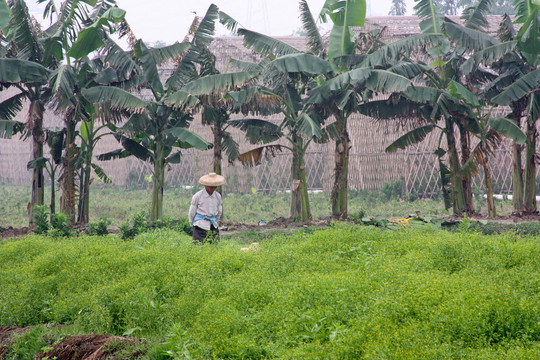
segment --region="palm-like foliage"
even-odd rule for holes
[[[368,114],[378,114],[385,117],[396,118],[409,114],[420,120],[417,127],[397,140],[386,149],[390,151],[408,146],[424,139],[430,131],[439,126],[446,140],[446,150],[442,150],[441,144],[436,153],[439,157],[442,183],[450,186],[444,189],[446,203],[453,206],[454,212],[473,211],[472,202],[472,192],[468,173],[461,171],[463,164],[470,163],[470,137],[489,125],[485,116],[479,115],[477,105],[486,103],[483,98],[474,102],[475,106],[470,105],[476,97],[471,90],[483,87],[486,82],[494,79],[494,75],[477,65],[504,57],[516,46],[515,42],[501,42],[484,33],[483,28],[486,24],[485,16],[491,5],[491,0],[483,0],[466,10],[462,16],[465,26],[460,25],[442,17],[437,10],[437,3],[430,0],[418,0],[415,9],[421,20],[422,35],[431,37],[432,48],[428,48],[428,53],[435,57],[430,70],[425,72],[423,86],[415,86],[393,98],[394,104],[399,105],[400,113],[383,109],[380,102],[364,107],[363,111]],[[380,66],[390,59],[396,59],[393,55],[402,51],[403,47],[397,45],[394,49],[387,49],[365,59],[367,63]],[[458,144],[455,134],[456,129],[460,132],[461,160],[458,154]],[[465,99],[458,97],[455,88],[464,89],[459,94],[469,94],[469,98]],[[486,164],[489,153],[484,144],[483,159]],[[416,45],[408,39],[404,39],[403,44]],[[448,158],[449,166],[444,163],[443,156]]]
[[[528,1],[516,1],[517,7],[517,17],[516,22],[523,24],[516,35],[511,20],[505,16],[499,30],[499,35],[503,41],[515,44],[515,51],[491,64],[499,73],[498,77],[490,83],[486,92],[488,97],[496,104],[510,106],[512,110],[511,116],[517,125],[521,126],[522,116],[526,117],[527,139],[525,147],[525,162],[524,177],[521,161],[521,147],[518,143],[513,145],[513,201],[515,212],[536,212],[536,153],[538,109],[540,101],[540,75],[538,66],[540,62],[540,31],[538,24],[540,6]]]
[[[185,56],[196,61],[197,67],[186,64],[185,59],[180,63],[179,68],[184,69],[184,74],[177,71],[173,78],[177,81],[169,81],[176,88],[181,85],[180,89],[167,97],[166,102],[173,106],[181,106],[184,101],[185,94],[189,94],[198,98],[199,102],[197,109],[201,114],[203,125],[211,126],[213,137],[213,171],[218,174],[222,174],[222,160],[224,151],[230,162],[234,161],[239,155],[239,146],[228,130],[228,122],[232,113],[242,110],[235,106],[231,100],[227,100],[227,92],[234,91],[245,85],[257,75],[259,71],[247,71],[232,73],[220,73],[216,66],[215,56],[210,52],[209,45],[213,39],[215,22],[218,18],[225,24],[229,23],[234,29],[236,25],[233,19],[220,12],[215,5],[211,5],[206,14],[200,21],[196,18],[192,27],[194,31],[191,51]],[[246,106],[253,103],[249,101],[242,103]],[[185,72],[190,69],[190,73]],[[179,79],[183,79],[180,83]]]
[[[324,81],[310,93],[309,102],[321,109],[326,116],[333,116],[335,122],[331,124],[332,131],[335,142],[335,160],[334,183],[332,190],[332,215],[339,217],[347,217],[348,159],[351,145],[347,127],[349,116],[358,110],[360,104],[378,94],[404,90],[411,85],[410,79],[419,74],[423,67],[412,63],[406,59],[399,65],[396,60],[404,50],[406,46],[386,45],[380,41],[381,32],[360,34],[354,42],[350,25],[362,26],[365,15],[365,2],[344,2],[327,2],[319,15],[323,19],[330,18],[334,24],[329,40],[328,51],[328,59],[332,67],[332,72],[325,74]],[[431,42],[437,36],[410,39],[408,46],[411,50],[414,44]],[[304,26],[313,28],[313,24],[305,21]]]
[[[288,141],[289,145],[268,145],[254,149],[239,156],[244,164],[253,165],[259,163],[264,152],[272,154],[283,149],[291,151],[293,158],[291,170],[292,180],[291,194],[292,193],[290,214],[291,218],[307,221],[311,219],[311,215],[306,181],[304,157],[307,147],[312,141],[325,138],[324,131],[321,127],[324,119],[307,100],[307,91],[317,85],[313,78],[332,72],[331,64],[322,58],[307,53],[303,53],[276,39],[241,28],[238,33],[243,36],[245,45],[258,52],[265,57],[259,65],[236,62],[236,65],[250,72],[258,72],[257,85],[252,87],[251,94],[247,95],[250,91],[239,93],[230,93],[231,98],[235,99],[240,109],[255,98],[263,99],[265,96],[278,101],[279,106],[275,106],[273,100],[267,109],[280,113],[283,117],[278,124],[259,119],[248,119],[231,121],[231,125],[244,129],[251,143],[266,143],[282,137]],[[322,55],[320,38],[313,41],[311,46]],[[312,18],[304,14],[303,21],[312,24]],[[307,4],[302,3],[303,9],[308,9]],[[258,112],[252,108],[251,112]]]
[[[304,157],[308,146],[313,141],[322,141],[325,137],[324,119],[309,102],[306,92],[317,83],[311,82],[312,76],[324,74],[332,70],[330,64],[312,55],[301,53],[280,56],[267,63],[261,78],[268,77],[274,79],[272,88],[259,87],[259,96],[267,95],[278,101],[277,111],[283,118],[276,124],[269,121],[258,119],[248,119],[232,121],[231,124],[244,130],[251,143],[268,143],[283,137],[287,141],[288,145],[268,145],[254,149],[239,156],[242,162],[251,166],[259,163],[264,152],[270,155],[285,148],[293,154],[291,173],[292,177],[290,217],[308,222],[311,218],[311,213],[307,188]]]
[[[63,115],[66,131],[66,144],[61,179],[62,197],[61,210],[67,214],[73,223],[75,219],[75,204],[78,193],[75,183],[76,177],[76,170],[77,146],[75,142],[78,123],[91,120],[91,105],[81,96],[81,89],[96,84],[93,79],[95,74],[94,69],[96,64],[88,59],[88,55],[100,47],[107,34],[114,32],[118,29],[117,24],[123,21],[124,12],[118,8],[114,8],[115,2],[111,0],[64,0],[57,8],[55,2],[50,0],[39,0],[38,3],[46,3],[45,15],[51,19],[51,26],[43,32],[44,57],[46,61],[56,61],[60,64],[51,74],[49,81],[52,97],[52,103],[57,113]],[[94,36],[88,36],[88,31],[93,31]]]
[[[45,51],[40,38],[39,30],[35,25],[24,0],[11,0],[0,7],[4,12],[4,16],[8,14],[9,22],[4,30],[6,38],[5,58],[0,58],[0,88],[7,88],[12,87],[17,89],[14,95],[0,103],[0,135],[10,137],[16,131],[21,130],[21,125],[12,121],[13,117],[20,111],[24,100],[29,101],[29,109],[25,125],[25,137],[32,136],[33,148],[33,159],[41,158],[43,154],[44,135],[43,130],[43,117],[46,103],[50,96],[47,85],[50,70],[56,66],[55,61],[48,61],[45,57]],[[32,222],[31,208],[35,205],[42,205],[44,200],[44,183],[43,170],[40,166],[32,170],[32,193],[29,218]]]
[[[192,147],[202,150],[208,149],[211,145],[197,135],[187,129],[192,118],[188,110],[198,103],[198,99],[186,93],[176,94],[175,99],[183,101],[174,105],[167,101],[169,90],[161,81],[159,77],[154,77],[158,73],[158,66],[162,63],[184,54],[191,45],[187,43],[177,43],[164,48],[149,48],[140,39],[135,45],[134,58],[137,64],[137,71],[140,75],[140,82],[141,94],[134,94],[118,87],[98,86],[83,91],[85,98],[97,105],[98,116],[105,117],[112,113],[119,112],[128,117],[128,121],[120,128],[110,125],[123,148],[109,153],[100,155],[100,159],[104,160],[132,155],[142,160],[151,162],[153,166],[153,185],[151,219],[156,220],[163,217],[163,193],[165,177],[165,169],[168,164],[177,163],[181,160],[181,150]]]
[[[476,146],[472,149],[470,157],[463,165],[461,172],[465,177],[469,177],[473,174],[477,174],[477,166],[481,166],[483,170],[488,206],[488,213],[490,217],[496,217],[496,209],[493,198],[493,191],[489,163],[490,157],[494,156],[494,151],[501,141],[501,134],[513,139],[516,143],[525,144],[526,137],[516,125],[512,121],[505,118],[491,118],[492,106],[488,111],[484,111],[484,101],[457,82],[451,81],[448,90],[451,95],[465,103],[471,109],[470,113],[475,125],[470,131],[478,140]]]

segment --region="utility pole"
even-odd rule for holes
[[[247,24],[248,29],[260,32],[266,35],[270,34],[270,30],[268,13],[267,0],[247,0],[248,4],[247,9]],[[254,30],[256,26],[259,30]],[[262,24],[262,30],[260,28]]]

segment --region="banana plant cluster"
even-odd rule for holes
[[[181,159],[182,149],[194,147],[200,150],[207,150],[211,145],[199,136],[187,129],[192,119],[189,109],[198,103],[198,99],[189,94],[164,85],[159,76],[158,66],[185,53],[191,46],[188,42],[178,43],[161,48],[149,48],[140,39],[135,43],[132,57],[136,64],[137,79],[133,81],[139,89],[139,94],[115,86],[97,86],[84,90],[84,96],[96,106],[98,117],[105,119],[112,113],[120,113],[128,120],[120,127],[109,125],[122,148],[106,154],[102,154],[97,158],[104,160],[129,156],[133,155],[144,161],[149,161],[153,167],[153,186],[150,219],[154,221],[163,217],[163,196],[165,181],[165,171],[168,164],[178,163]],[[171,105],[170,98],[176,99],[181,106]]]
[[[124,34],[130,29],[124,19],[126,12],[116,7],[115,1],[99,0],[63,1],[58,8],[54,1],[38,1],[46,4],[45,15],[51,19],[51,26],[43,31],[34,25],[23,0],[0,1],[0,10],[4,37],[2,40],[0,82],[2,89],[15,86],[20,92],[3,102],[0,126],[2,135],[7,137],[22,129],[22,125],[13,121],[14,116],[21,110],[23,98],[30,101],[30,112],[25,127],[26,133],[34,136],[34,159],[29,165],[34,171],[32,206],[43,204],[43,169],[46,165],[43,155],[43,144],[45,137],[42,127],[44,107],[48,105],[64,117],[65,133],[61,180],[62,197],[61,208],[72,220],[83,224],[88,221],[89,188],[91,169],[105,182],[109,179],[100,167],[92,162],[93,149],[96,143],[103,135],[98,133],[104,126],[95,126],[95,120],[101,119],[112,124],[132,116],[125,129],[115,134],[120,140],[130,126],[138,120],[148,121],[150,125],[137,128],[135,139],[146,138],[154,141],[142,143],[153,153],[155,188],[152,207],[152,216],[161,217],[164,159],[171,146],[179,148],[196,147],[207,150],[208,143],[185,129],[191,116],[182,110],[165,104],[166,91],[160,81],[157,69],[161,63],[181,55],[191,46],[187,42],[162,49],[148,49],[141,40],[135,44],[133,52],[126,52],[111,40],[110,35],[115,32]],[[155,101],[140,100],[134,104],[129,102],[130,94],[123,90],[137,88],[150,89]],[[111,106],[108,96],[127,95],[127,104],[121,97]],[[166,158],[170,163],[179,161],[179,152]],[[190,106],[191,97],[186,96],[186,107]],[[78,135],[81,139],[81,147],[74,141]],[[78,197],[79,203],[77,215],[74,208]],[[111,124],[109,128],[116,129],[115,125]],[[79,184],[75,182],[78,176]]]
[[[393,152],[419,142],[437,128],[441,134],[437,151],[445,202],[457,214],[473,211],[471,177],[482,169],[488,193],[489,214],[495,217],[496,211],[491,196],[490,158],[504,135],[514,140],[514,204],[516,211],[536,212],[535,192],[536,124],[540,112],[539,27],[539,5],[532,0],[516,0],[516,23],[521,24],[517,33],[509,17],[503,17],[498,37],[487,35],[487,16],[494,0],[481,0],[463,11],[461,24],[445,18],[435,0],[417,0],[415,8],[422,32],[387,45],[381,41],[381,32],[357,32],[365,24],[366,0],[326,0],[318,18],[333,25],[328,40],[321,36],[306,0],[300,0],[300,16],[308,41],[303,52],[277,39],[246,29],[212,4],[202,19],[195,19],[189,35],[184,42],[153,49],[131,34],[132,51],[125,51],[110,38],[111,33],[130,34],[124,11],[118,8],[113,0],[66,0],[57,8],[54,1],[38,0],[46,5],[45,15],[51,18],[51,26],[44,30],[35,27],[23,0],[0,0],[0,25],[3,35],[0,51],[0,90],[11,87],[18,89],[17,93],[3,102],[0,108],[0,136],[8,137],[21,130],[33,138],[34,148],[32,205],[43,203],[44,133],[42,125],[46,104],[64,117],[65,133],[62,161],[62,210],[75,219],[75,199],[79,197],[77,220],[82,223],[88,222],[89,184],[92,169],[104,181],[109,178],[92,161],[94,147],[106,128],[119,141],[121,148],[99,156],[101,160],[134,156],[153,165],[152,221],[162,217],[166,166],[180,161],[183,148],[214,149],[214,170],[220,174],[223,150],[231,163],[237,159],[247,166],[258,165],[264,158],[285,150],[292,154],[290,218],[306,221],[311,219],[306,179],[305,153],[311,142],[335,142],[335,166],[332,193],[332,216],[347,217],[348,160],[351,144],[348,132],[349,115],[358,112],[379,119],[394,119],[413,128],[388,146],[386,151]],[[236,71],[220,73],[210,48],[217,20],[244,39],[244,45],[260,55],[261,61],[254,63],[231,59],[229,64]],[[201,113],[204,125],[212,126],[213,144],[187,129],[197,111]],[[229,129],[240,128],[254,148],[242,154]],[[25,126],[12,119],[21,109],[23,100],[30,102],[30,111]],[[160,77],[159,67],[167,62],[175,63],[174,71],[165,80]],[[509,106],[512,112],[505,117],[492,117],[496,106]],[[278,120],[270,121],[258,116],[277,115]],[[524,170],[520,161],[523,147],[526,153]],[[231,120],[234,114],[242,114],[245,118]],[[81,146],[76,145],[75,136],[81,137]],[[418,59],[418,53],[425,53],[424,61]]]
[[[378,118],[394,119],[404,117],[416,120],[414,128],[388,146],[387,151],[392,152],[420,142],[433,130],[439,129],[441,134],[439,147],[435,153],[439,159],[441,178],[447,207],[452,207],[455,214],[475,212],[472,197],[471,175],[476,174],[478,165],[483,168],[488,200],[488,212],[494,217],[496,213],[492,197],[491,184],[488,162],[500,140],[500,134],[511,138],[518,149],[525,141],[525,136],[520,129],[520,121],[515,121],[522,113],[517,114],[514,106],[514,121],[506,117],[491,117],[495,105],[510,105],[509,93],[516,102],[524,101],[524,97],[535,97],[538,92],[539,82],[537,73],[525,64],[526,55],[518,56],[520,42],[507,34],[499,39],[486,34],[487,21],[485,16],[492,5],[491,1],[480,1],[465,10],[462,16],[463,25],[441,16],[434,1],[418,0],[415,9],[421,20],[422,34],[410,37],[384,47],[368,57],[366,61],[375,66],[383,66],[386,62],[405,59],[401,55],[412,46],[420,50],[421,43],[433,60],[430,64],[421,64],[424,70],[415,80],[415,84],[404,91],[395,94],[386,100],[373,102],[362,105],[360,111],[364,114]],[[503,34],[514,28],[505,17],[499,33]],[[471,138],[477,138],[477,145],[471,150]],[[526,74],[517,68],[518,64],[527,68]],[[538,43],[538,29],[529,29],[535,34]],[[385,109],[384,105],[393,104],[393,110]],[[530,118],[534,124],[538,117],[537,113]],[[519,199],[520,190],[513,189]],[[537,211],[535,206],[525,210]],[[518,205],[516,212],[524,210]],[[459,133],[459,142],[455,133]]]
[[[29,14],[25,1],[19,0],[0,0],[1,25],[3,37],[0,52],[2,64],[0,78],[1,88],[14,87],[20,91],[2,103],[3,112],[1,126],[5,136],[10,136],[18,127],[13,125],[13,117],[21,108],[23,99],[29,102],[30,109],[24,131],[33,138],[33,161],[28,166],[33,169],[32,198],[29,208],[43,204],[44,183],[43,178],[43,145],[46,137],[43,128],[43,115],[46,108],[51,108],[63,117],[66,131],[64,153],[62,160],[61,188],[62,192],[61,210],[69,216],[72,222],[76,221],[75,206],[76,198],[81,194],[88,194],[88,181],[84,181],[85,186],[79,188],[75,185],[76,163],[79,156],[79,148],[75,141],[78,132],[76,127],[78,123],[92,120],[92,105],[81,94],[81,89],[96,85],[95,79],[99,68],[99,62],[92,61],[87,57],[94,51],[102,48],[102,44],[95,40],[119,30],[124,22],[125,12],[117,7],[114,1],[104,0],[69,0],[61,2],[58,8],[54,1],[41,0],[37,2],[46,4],[44,16],[50,19],[50,26],[43,30]],[[83,214],[83,222],[87,221],[87,214]],[[92,36],[88,36],[89,30],[94,32]]]

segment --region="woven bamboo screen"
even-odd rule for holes
[[[433,153],[438,146],[439,134],[433,132],[421,143],[393,154],[386,154],[383,149],[405,132],[392,125],[354,113],[349,119],[349,130],[352,143],[349,165],[349,188],[357,190],[379,190],[383,184],[398,180],[403,181],[406,193],[413,192],[422,197],[430,196],[440,191],[437,157]],[[265,192],[289,190],[290,186],[291,155],[285,151],[254,168],[244,168],[237,162],[231,165],[224,164],[223,172],[228,181],[224,191],[245,193],[254,189]],[[31,144],[15,137],[14,139],[0,139],[0,183],[30,184],[31,174],[25,167],[31,156]],[[330,143],[325,145],[311,144],[306,155],[306,168],[308,185],[311,190],[323,190],[329,194],[333,181],[334,162],[334,144]],[[183,153],[182,162],[169,166],[165,181],[170,186],[196,186],[198,178],[212,169],[212,151],[187,150]],[[118,186],[146,185],[152,170],[150,164],[132,157],[113,161],[98,162]],[[387,27],[383,40],[389,42],[419,32],[417,17],[382,17],[367,19],[364,31]],[[241,38],[223,37],[214,41],[212,50],[217,56],[219,70],[225,71],[230,58],[252,61],[258,61],[259,57],[243,47]],[[510,142],[505,141],[496,152],[496,158],[491,163],[495,191],[502,193],[511,193],[511,165]],[[99,154],[120,148],[113,136],[107,136],[98,144],[94,154]],[[200,117],[196,116],[191,129],[208,140],[212,140],[211,129],[201,124]],[[62,119],[48,110],[45,117],[45,127],[62,127]],[[280,39],[301,50],[305,49],[305,39],[301,37],[285,37]],[[244,140],[240,132],[233,132],[236,140],[241,144],[241,152],[251,148]],[[482,178],[478,175],[474,184],[481,187]],[[497,24],[497,17],[489,17],[490,24]],[[170,69],[164,68],[161,75],[166,77]],[[25,110],[17,118],[24,122]],[[0,99],[8,97],[6,93],[0,93]],[[497,27],[490,25],[490,32]],[[241,118],[240,114],[232,118]]]

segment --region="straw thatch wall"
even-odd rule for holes
[[[402,133],[394,124],[382,123],[370,118],[356,114],[350,117],[349,130],[352,143],[349,166],[349,185],[351,189],[379,190],[383,184],[402,179],[407,192],[414,192],[421,196],[428,196],[439,190],[438,165],[433,151],[437,146],[438,134],[433,133],[423,142],[406,150],[391,154],[384,153],[384,149]],[[250,192],[252,188],[262,191],[284,190],[290,188],[290,176],[291,156],[284,152],[255,168],[244,168],[238,163],[231,165],[224,164],[224,174],[228,180],[225,190],[229,192]],[[0,183],[30,184],[30,172],[26,170],[26,163],[31,159],[31,144],[18,139],[0,139]],[[185,152],[180,164],[171,165],[166,175],[167,183],[174,186],[195,186],[198,178],[212,169],[212,151],[201,152],[189,150]],[[308,185],[312,189],[322,189],[328,193],[333,183],[333,165],[334,144],[314,145],[310,146],[306,159]],[[146,184],[146,178],[151,174],[151,165],[134,158],[99,163],[118,185]],[[420,32],[417,17],[384,17],[368,18],[364,31],[387,27],[383,40],[389,42]],[[229,58],[255,61],[259,60],[257,55],[243,47],[241,38],[233,37],[220,37],[213,42],[212,49],[217,56],[219,70],[225,71]],[[511,188],[511,162],[508,141],[497,152],[497,159],[492,162],[494,180],[496,191],[509,192]],[[106,137],[98,144],[95,155],[119,148],[113,137]],[[201,125],[200,117],[196,117],[191,129],[210,141],[212,137],[210,129]],[[282,37],[281,40],[300,50],[305,50],[305,39],[300,37]],[[63,120],[48,110],[45,117],[45,127],[61,126]],[[234,132],[235,138],[241,145],[242,152],[250,148],[244,141],[240,132]],[[499,17],[489,16],[490,32],[495,32]],[[162,71],[162,76],[167,77],[171,69],[166,67]],[[25,110],[17,118],[24,122]],[[8,95],[0,93],[0,100]],[[241,118],[240,114],[232,118]],[[475,182],[480,185],[480,178]]]

